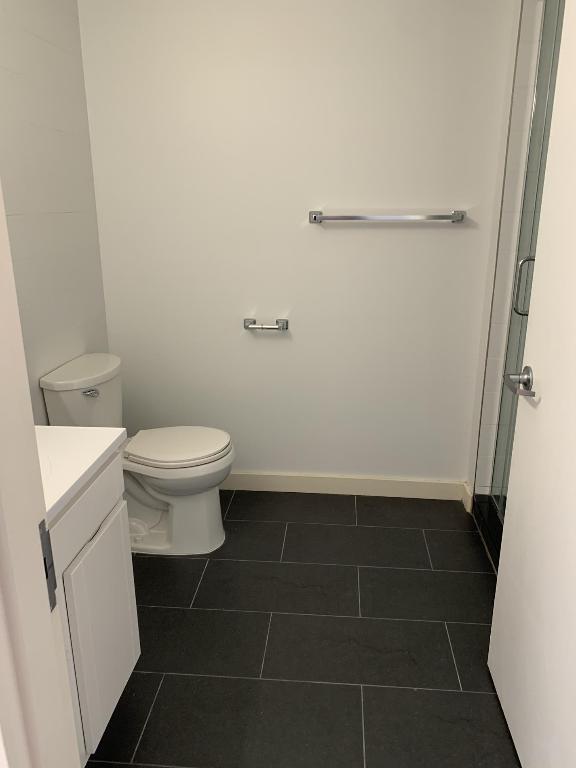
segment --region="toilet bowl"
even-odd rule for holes
[[[152,553],[181,555],[206,554],[220,547],[225,539],[218,487],[228,476],[235,456],[230,434],[222,430],[198,426],[176,426],[142,430],[125,442],[123,462],[132,547],[135,551]],[[43,389],[50,425],[102,426],[122,426],[122,397],[120,381],[120,357],[106,353],[91,353],[74,359],[41,378],[40,385]]]
[[[193,426],[160,428],[140,431],[125,445],[123,462],[133,551],[168,554],[206,554],[220,547],[225,540],[218,486],[228,477],[234,458],[234,450],[229,435],[224,431],[211,428]]]

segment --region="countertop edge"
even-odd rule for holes
[[[118,428],[119,432],[91,464],[79,475],[75,479],[67,489],[51,506],[46,508],[46,520],[49,527],[54,524],[68,504],[77,496],[82,489],[88,485],[90,481],[118,450],[122,448],[127,438],[127,434],[125,428]]]

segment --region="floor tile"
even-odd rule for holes
[[[252,491],[236,491],[233,502],[229,510],[228,519],[294,522],[335,523],[355,525],[355,515],[354,496],[350,496],[330,494],[258,492]]]
[[[457,501],[364,496],[357,496],[356,500],[359,525],[370,525],[388,527],[427,528],[434,529],[475,531],[476,527],[472,516],[466,512],[461,502]]]
[[[206,559],[170,556],[140,555],[136,554],[133,558],[134,577],[137,603],[141,605],[162,605],[188,607],[195,593],[206,563]]]
[[[226,768],[357,768],[362,765],[361,691],[357,687],[269,681],[184,677],[166,677],[137,752],[136,760],[145,763]]]
[[[422,530],[407,530],[366,527],[324,526],[289,524],[287,532],[283,560],[290,561],[422,568],[430,568],[429,560]]]
[[[520,768],[510,736],[496,696],[470,693],[452,693],[432,691],[411,691],[379,688],[364,688],[364,708],[367,768]]]
[[[418,619],[490,623],[492,614],[496,582],[496,578],[493,574],[457,573],[369,568],[360,568],[360,586],[362,615],[389,618]]]
[[[135,671],[130,678],[111,718],[93,757],[99,760],[116,760],[129,762],[137,744],[162,678],[161,674],[141,674]]]
[[[263,677],[295,680],[360,683],[459,690],[459,684],[444,623],[438,623],[371,619],[280,615],[273,615],[266,653]]]
[[[349,615],[358,615],[358,594],[356,569],[348,567],[292,564],[288,563],[265,563],[212,560],[208,565],[194,603],[194,607],[305,613]]]
[[[434,569],[486,572],[493,573],[493,569],[484,548],[481,538],[478,533],[434,531],[426,531],[426,537]]]
[[[264,613],[239,613],[218,611],[162,608],[140,608],[138,612],[142,652],[137,668],[144,671],[222,675],[259,676],[270,617]]]
[[[227,558],[249,560],[262,560],[279,561],[282,553],[286,524],[271,522],[249,522],[241,521],[237,522],[228,520],[225,522],[226,538],[224,545],[210,555],[211,559]]]
[[[448,625],[451,642],[463,689],[468,691],[493,692],[494,688],[492,680],[487,664],[491,627],[457,623]]]

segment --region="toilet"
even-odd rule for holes
[[[140,430],[124,444],[123,463],[132,548],[136,552],[179,555],[206,554],[221,546],[225,538],[220,503],[219,486],[229,475],[235,455],[230,435],[223,430],[200,426],[175,426]],[[104,353],[92,353],[75,358],[40,379],[50,424],[103,427],[122,425],[121,359],[115,355]]]

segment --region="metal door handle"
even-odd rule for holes
[[[525,265],[531,262],[535,262],[535,258],[531,257],[523,259],[519,262],[517,272],[516,279],[516,283],[514,292],[513,309],[518,315],[523,316],[528,316],[528,311],[523,310],[519,308],[519,295],[521,283],[522,270]]]
[[[532,389],[534,380],[532,367],[525,365],[521,373],[515,374],[509,374],[505,375],[505,384],[511,391],[520,396],[535,398],[536,392]]]

